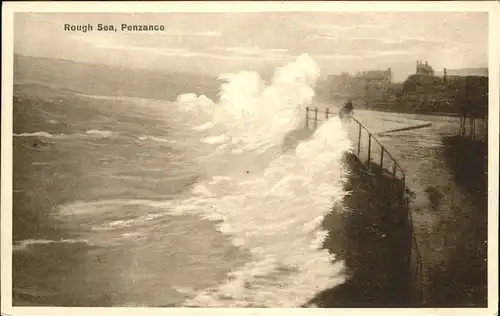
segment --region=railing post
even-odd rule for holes
[[[406,197],[406,181],[404,173],[403,173],[402,178],[403,186],[403,190],[402,195],[403,201]]]
[[[327,121],[329,118],[329,108],[326,108],[325,114]]]
[[[470,131],[472,137],[473,129],[473,125],[474,119],[471,115],[470,120]]]
[[[310,127],[309,126],[308,122],[309,120],[309,107],[306,107],[306,128]]]
[[[358,141],[358,145],[357,152],[359,158],[360,156],[361,140],[362,127],[361,124],[358,123],[359,128]]]
[[[371,157],[371,137],[372,137],[371,133],[368,132],[369,137],[368,144],[368,168],[371,169],[371,163],[370,165]]]
[[[318,108],[315,108],[315,119],[314,117],[315,121],[315,129],[317,129],[318,123]]]
[[[393,191],[392,196],[397,196],[397,187],[396,176],[397,166],[396,161],[393,160],[393,166],[392,175],[393,183],[392,181]]]
[[[381,147],[381,151],[380,166],[380,173],[382,173],[383,165],[384,153],[385,149],[382,145]]]
[[[476,119],[474,115],[472,118],[472,140],[476,139],[475,138],[475,125]]]

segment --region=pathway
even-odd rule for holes
[[[462,247],[467,238],[464,231],[468,216],[474,213],[475,206],[470,196],[455,184],[454,176],[445,161],[442,137],[455,135],[458,127],[458,118],[380,112],[363,110],[355,111],[355,117],[371,131],[375,134],[390,130],[400,129],[411,126],[428,125],[423,128],[381,134],[376,136],[399,163],[406,173],[406,180],[408,188],[415,193],[415,198],[411,204],[415,233],[419,249],[422,253],[423,273],[423,298],[424,304],[446,304],[450,298],[442,297],[436,291],[441,290],[442,285],[435,284],[436,275],[450,273],[447,269],[449,259],[455,256],[458,248]],[[464,258],[464,264],[467,264],[467,258]],[[376,160],[381,155],[376,153]],[[451,274],[448,278],[455,277]]]

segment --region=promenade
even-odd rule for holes
[[[371,131],[398,162],[405,174],[406,187],[413,193],[410,205],[415,241],[420,252],[422,270],[417,283],[421,303],[425,306],[476,306],[484,289],[480,286],[483,276],[481,269],[486,269],[479,250],[474,249],[486,240],[486,233],[473,217],[482,212],[472,196],[457,183],[454,172],[450,167],[448,154],[450,150],[445,144],[444,139],[454,136],[458,132],[459,118],[440,116],[392,113],[362,110],[356,110],[355,117]],[[474,274],[479,280],[467,282]],[[453,154],[461,155],[460,151],[455,149]],[[484,213],[481,217],[486,220]]]
[[[362,129],[354,120],[344,125],[353,144],[353,151],[363,163],[370,161],[373,167],[363,172],[375,174],[382,169],[388,176],[403,180],[408,190],[410,216],[413,228],[413,235],[411,260],[413,279],[411,304],[419,306],[463,307],[472,306],[485,306],[484,298],[486,279],[485,250],[486,240],[486,216],[482,206],[457,180],[457,170],[453,166],[454,161],[461,156],[460,150],[450,146],[448,139],[452,139],[457,134],[460,124],[459,117],[393,113],[354,109],[355,120],[362,124]],[[361,201],[345,201],[351,204],[366,216],[367,212],[362,210],[378,198],[363,192],[363,185],[359,183],[352,186],[353,194]],[[318,117],[319,124],[325,117],[325,107],[318,106],[318,115],[315,108],[309,109],[310,127],[314,128],[314,117]],[[337,304],[338,294],[333,298],[323,300],[329,304]],[[338,109],[328,108],[329,117],[336,115]],[[360,302],[342,303],[346,306],[360,304]],[[376,186],[388,186],[378,179]],[[384,188],[373,188],[369,191],[380,191]],[[487,128],[478,123],[476,129]],[[330,219],[330,225],[339,219]],[[385,212],[375,209],[370,212]],[[374,301],[372,305],[382,304]],[[359,172],[353,169],[353,173]]]

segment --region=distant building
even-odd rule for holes
[[[340,96],[355,98],[364,98],[370,95],[378,95],[386,91],[392,80],[392,71],[390,67],[386,70],[372,70],[359,72],[354,75],[347,73],[343,73],[336,75],[329,75],[326,80],[329,91],[331,96]]]
[[[434,76],[434,69],[429,65],[427,61],[423,62],[421,61],[417,61],[416,68],[416,74],[421,75]]]
[[[329,75],[326,80],[327,89],[333,94],[338,95],[347,95],[347,89],[351,82],[352,78],[352,76],[348,73],[344,73],[346,72],[336,75]]]
[[[392,73],[391,68],[386,69],[388,70],[372,70],[360,72],[355,75],[355,78],[364,79],[368,81],[377,81],[386,83],[390,83],[392,79]]]
[[[392,72],[390,68],[386,70],[372,70],[360,72],[355,75],[353,79],[354,83],[351,90],[351,95],[357,96],[361,96],[367,102],[373,99],[383,99],[385,94],[389,87],[391,83],[392,77]]]

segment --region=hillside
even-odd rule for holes
[[[409,76],[404,82],[400,83],[377,82],[373,83],[364,82],[352,83],[350,78],[341,80],[332,75],[332,79],[319,82],[317,91],[319,99],[323,102],[329,103],[350,98],[357,108],[408,113],[444,113],[457,114],[466,108],[469,114],[473,113],[480,116],[487,114],[488,96],[488,77],[472,75],[463,76],[455,75],[450,75],[445,78],[438,76],[431,76],[415,74]]]

